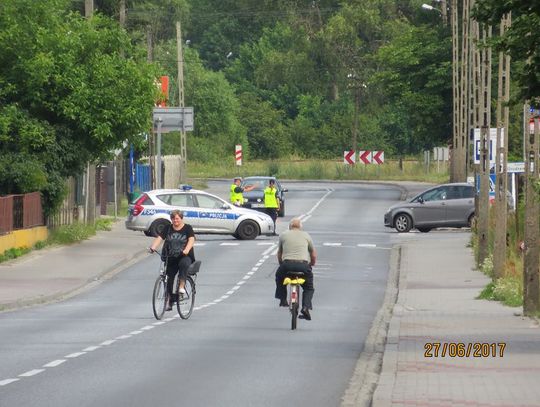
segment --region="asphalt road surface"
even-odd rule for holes
[[[278,220],[278,232],[284,230],[292,217],[301,216],[305,230],[312,234],[318,254],[318,263],[314,270],[316,288],[311,321],[300,320],[296,331],[290,331],[290,313],[273,298],[277,237],[260,237],[253,241],[239,241],[229,236],[198,236],[195,251],[203,266],[197,280],[196,307],[189,321],[180,320],[174,312],[168,312],[162,322],[155,321],[151,308],[151,294],[159,263],[158,256],[150,256],[97,287],[64,302],[0,314],[0,378],[15,377],[26,371],[26,379],[0,387],[0,407],[49,406],[211,406],[338,406],[348,385],[368,331],[384,297],[393,232],[383,226],[383,212],[400,198],[401,190],[390,185],[326,183],[286,183],[287,193],[286,217]],[[226,191],[226,185],[215,184],[211,188]]]

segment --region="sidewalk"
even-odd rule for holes
[[[111,231],[98,232],[97,235],[88,240],[68,246],[50,248],[34,251],[23,257],[0,264],[0,311],[8,310],[63,299],[75,294],[80,290],[98,283],[102,280],[125,268],[145,254],[150,244],[151,239],[138,232],[130,231],[125,228],[123,219],[119,219],[113,226]]]
[[[471,406],[492,407],[515,406],[540,406],[540,331],[538,321],[518,316],[522,308],[509,308],[498,303],[474,299],[490,280],[474,269],[472,250],[466,248],[471,234],[464,232],[437,231],[427,234],[419,234],[402,244],[400,264],[399,293],[391,318],[384,352],[382,370],[373,396],[372,407],[397,406]],[[455,356],[459,346],[468,355]],[[436,357],[436,348],[428,344],[441,343]],[[480,357],[473,357],[474,351],[479,349]],[[424,354],[429,349],[431,355]]]

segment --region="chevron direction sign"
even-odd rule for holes
[[[355,152],[352,150],[348,151],[344,151],[344,163],[347,164],[355,164]]]
[[[371,151],[359,151],[359,162],[363,163],[364,164],[370,164],[372,160],[372,158]]]
[[[375,164],[379,165],[384,163],[384,151],[372,151],[367,150],[363,151],[359,151],[358,160],[360,163],[367,164]]]
[[[372,159],[372,163],[379,164],[383,164],[384,162],[384,151],[374,151],[373,154]]]

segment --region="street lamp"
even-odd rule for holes
[[[441,3],[441,9],[437,8],[425,3],[421,6],[422,9],[430,11],[437,11],[441,16],[443,21],[443,25],[446,26],[447,24],[447,7],[446,0],[431,0],[438,3]]]

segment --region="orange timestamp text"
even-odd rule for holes
[[[492,343],[485,343],[477,342],[473,343],[447,342],[429,342],[424,344],[424,357],[428,358],[447,357],[456,358],[473,357],[478,358],[499,357],[503,357],[506,346],[506,342]]]

